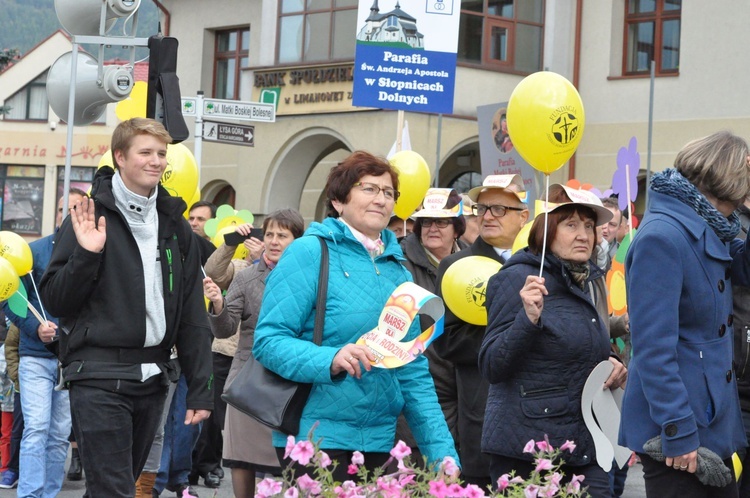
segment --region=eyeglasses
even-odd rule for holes
[[[422,227],[429,229],[433,224],[440,228],[445,228],[451,224],[451,219],[447,218],[422,218],[421,223]]]
[[[491,214],[495,217],[500,218],[505,216],[508,210],[517,211],[523,211],[527,208],[522,208],[506,206],[502,205],[490,205],[476,204],[472,206],[472,211],[475,216],[483,217],[489,208]]]
[[[381,187],[375,184],[367,182],[358,182],[353,184],[354,187],[360,187],[361,191],[367,195],[367,196],[374,197],[376,196],[382,191],[386,199],[395,201],[399,199],[400,193],[391,187]]]

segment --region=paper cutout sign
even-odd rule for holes
[[[612,262],[610,269],[607,273],[606,278],[606,284],[608,291],[608,312],[617,316],[621,316],[627,313],[627,302],[625,272],[624,262],[631,242],[631,235],[628,233],[623,239]]]
[[[445,308],[442,300],[425,289],[411,282],[407,282],[400,285],[393,291],[380,315],[377,327],[359,338],[356,344],[367,346],[377,358],[372,366],[382,368],[396,368],[411,362],[424,352],[431,343],[443,333]],[[433,319],[434,323],[420,334],[416,339],[405,343],[400,341],[405,337],[413,322],[422,313]]]
[[[615,367],[610,361],[606,360],[599,363],[590,374],[584,386],[581,403],[584,421],[594,441],[597,463],[606,473],[611,470],[613,458],[621,469],[626,465],[631,455],[630,449],[617,445],[621,413],[622,396],[624,392],[622,388],[612,389],[603,389],[603,385]]]

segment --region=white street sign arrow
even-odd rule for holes
[[[272,104],[214,99],[205,98],[203,102],[203,116],[213,118],[218,118],[233,119],[245,121],[275,122],[275,106]]]

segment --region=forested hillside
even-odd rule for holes
[[[0,0],[0,49],[7,48],[16,48],[22,55],[61,27],[58,21],[54,6],[54,0]],[[141,0],[141,5],[139,9],[138,36],[147,37],[156,33],[158,24],[158,12],[154,3],[150,0]],[[119,50],[112,49],[105,52],[105,57],[109,59],[117,57],[124,58],[126,54]]]

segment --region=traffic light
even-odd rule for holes
[[[73,38],[73,51],[61,56],[50,68],[47,79],[47,94],[50,105],[55,113],[65,121],[71,120],[74,126],[87,125],[97,120],[105,111],[107,104],[123,100],[129,95],[134,83],[133,68],[136,46],[145,46],[145,39],[134,38],[137,25],[137,12],[141,0],[55,0],[55,8],[60,23]],[[103,66],[104,48],[111,46],[122,46],[130,49],[130,63],[125,65]],[[77,50],[80,43],[90,43],[98,45],[98,58]],[[125,19],[121,35],[114,36],[109,34],[118,19]],[[72,98],[74,106],[71,115],[70,102]]]
[[[148,38],[149,58],[149,68],[146,116],[161,122],[170,134],[174,143],[179,143],[189,138],[189,131],[182,114],[179,80],[176,73],[178,42],[176,38],[163,36],[159,34]]]

